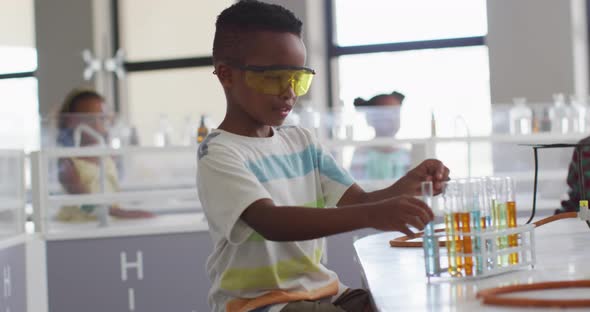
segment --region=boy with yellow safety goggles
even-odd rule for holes
[[[302,37],[302,22],[290,11],[278,5],[255,0],[241,0],[221,12],[217,19],[213,48],[213,63],[217,77],[225,94],[226,110],[224,119],[198,147],[197,186],[200,200],[208,222],[213,249],[207,263],[207,272],[212,281],[209,296],[210,310],[217,312],[341,311],[358,312],[372,311],[371,295],[365,290],[348,288],[340,282],[337,274],[324,266],[321,260],[324,252],[322,237],[369,227],[380,230],[399,231],[411,236],[409,225],[422,230],[434,217],[431,210],[423,201],[414,198],[424,180],[432,181],[434,193],[440,193],[443,181],[448,180],[448,169],[439,161],[427,160],[389,187],[373,192],[365,192],[329,153],[311,131],[298,126],[283,126],[299,98],[309,90],[314,71],[306,67],[307,53]]]
[[[315,71],[307,67],[287,66],[280,65],[262,66],[238,65],[230,65],[233,67],[241,70],[245,72],[245,77],[246,85],[252,89],[260,93],[270,95],[281,95],[288,87],[292,88],[296,96],[301,96],[307,93],[310,87]]]

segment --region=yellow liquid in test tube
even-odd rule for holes
[[[516,217],[516,203],[513,201],[509,201],[506,203],[507,207],[507,218],[509,228],[514,228],[517,226]],[[518,247],[518,234],[513,234],[509,236],[509,247]],[[517,264],[519,261],[519,257],[518,253],[511,253],[509,257],[509,264]]]
[[[463,270],[463,260],[462,255],[458,255],[463,252],[463,247],[462,238],[460,234],[458,233],[462,230],[461,227],[461,218],[460,213],[453,213],[453,226],[455,234],[455,246],[456,260],[457,272],[460,274]]]
[[[497,230],[501,230],[506,228],[506,208],[505,204],[497,201],[498,200],[492,199],[493,219],[493,227]],[[507,247],[508,243],[506,236],[502,236],[497,238],[496,242],[497,244],[497,250],[499,251],[502,249]],[[508,257],[498,255],[497,259],[497,263],[498,267],[500,267],[508,264]]]
[[[453,223],[453,215],[449,213],[444,216],[446,231],[446,242],[448,261],[448,271],[451,276],[457,276],[458,274],[456,262],[456,258],[455,249],[456,242],[454,241],[455,237],[455,233]]]
[[[472,254],[472,240],[470,234],[471,231],[470,226],[470,213],[459,213],[461,220],[461,226],[463,234],[463,252],[466,254]],[[468,276],[473,276],[473,259],[471,255],[467,255],[464,257],[464,261],[465,275]]]
[[[502,203],[498,204],[500,213],[500,219],[499,217],[500,225],[500,230],[506,230],[508,227],[507,206],[505,201],[504,203]],[[509,243],[508,236],[506,235],[500,237],[500,249],[505,249],[509,247]],[[501,256],[501,260],[500,264],[505,266],[509,264],[509,255],[505,254]]]

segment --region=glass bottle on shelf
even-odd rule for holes
[[[130,126],[130,130],[129,143],[130,146],[138,146],[140,145],[140,141],[137,129],[135,126]]]
[[[190,116],[186,116],[185,119],[183,133],[182,144],[186,146],[190,146],[195,145],[196,139],[196,135],[195,126],[192,121]]]
[[[209,132],[208,128],[207,128],[206,123],[205,121],[206,117],[205,115],[201,115],[200,123],[197,132],[197,143],[201,143],[207,136]]]
[[[117,119],[109,125],[108,132],[108,142],[111,147],[116,149],[121,147],[127,145],[127,139],[128,135],[125,127],[122,123],[120,119]]]
[[[570,98],[571,111],[572,131],[575,132],[582,133],[586,132],[586,124],[585,119],[587,108],[581,101],[579,101],[575,95],[571,95]]]
[[[159,147],[162,147],[171,145],[172,128],[169,122],[167,115],[163,114],[161,114],[159,118],[159,127],[154,137],[154,144]]]
[[[301,109],[299,116],[299,124],[303,127],[308,129],[314,132],[314,133],[318,138],[320,135],[320,126],[321,116],[319,112],[315,110],[311,103],[307,101],[303,101],[300,103]]]
[[[525,135],[532,133],[532,118],[533,116],[532,109],[526,105],[526,99],[521,97],[513,99],[514,105],[509,111],[510,129],[510,134]]]
[[[549,108],[549,116],[551,120],[551,132],[554,133],[565,134],[571,131],[571,118],[570,109],[565,103],[565,98],[562,93],[558,93],[553,95],[554,104]]]
[[[541,122],[543,114],[543,109],[544,108],[540,107],[533,108],[531,106],[532,112],[532,133],[537,133],[541,132]]]
[[[336,139],[347,140],[353,140],[353,133],[355,110],[352,105],[346,105],[340,100],[340,105],[333,108],[332,114],[333,118],[332,123],[332,137]]]
[[[551,119],[549,111],[550,107],[543,107],[541,112],[542,116],[541,116],[539,124],[540,126],[540,132],[550,132],[551,130]]]

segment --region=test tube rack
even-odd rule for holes
[[[425,257],[425,270],[428,282],[435,281],[461,280],[478,279],[496,275],[526,267],[534,268],[535,262],[535,247],[534,224],[530,224],[501,230],[494,229],[465,233],[460,231],[454,232],[454,239],[446,240],[447,247],[442,247],[448,234],[444,232],[436,232],[430,235],[425,235],[423,239],[423,245]],[[463,244],[465,238],[469,238],[474,247],[472,253],[454,252],[449,253],[450,248],[449,244]],[[516,235],[518,240],[517,247],[500,248],[500,238]],[[471,259],[472,266],[470,274],[466,274],[465,259]],[[429,272],[429,261],[435,261],[436,270]],[[518,255],[516,263],[506,259],[514,254]],[[428,248],[437,248],[442,245],[437,253]],[[463,268],[456,264],[461,261]]]

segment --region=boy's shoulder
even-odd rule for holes
[[[199,144],[198,149],[198,160],[200,160],[207,155],[208,155],[212,145],[214,149],[219,143],[224,140],[215,139],[223,133],[219,132],[212,132]]]
[[[211,153],[228,152],[235,154],[241,154],[247,150],[259,147],[263,149],[280,142],[290,142],[292,146],[299,146],[312,144],[316,144],[316,138],[310,130],[298,126],[288,125],[274,128],[275,133],[272,139],[266,138],[256,138],[244,137],[220,130],[213,130],[198,147],[198,158],[199,160]]]
[[[308,129],[299,126],[291,125],[282,126],[275,128],[276,136],[282,140],[290,142],[292,146],[306,147],[310,145],[317,145],[318,141],[313,132]]]
[[[312,132],[309,129],[305,128],[295,125],[283,125],[285,126],[280,126],[275,128],[276,132],[280,134],[291,135],[297,135],[304,136],[310,139],[314,139]]]

